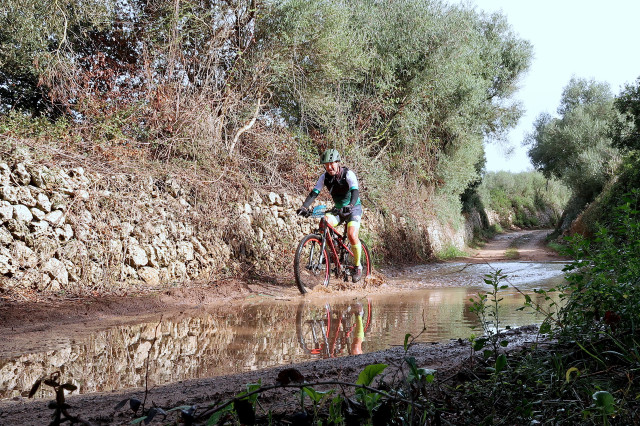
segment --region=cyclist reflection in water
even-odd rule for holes
[[[362,207],[359,195],[358,181],[354,172],[346,167],[340,165],[341,158],[339,152],[334,149],[326,149],[321,157],[320,162],[325,167],[325,173],[321,174],[315,186],[306,199],[301,207],[297,210],[297,214],[308,217],[311,213],[309,208],[324,186],[326,186],[335,204],[335,208],[340,211],[340,215],[347,223],[347,235],[354,257],[356,270],[352,278],[353,282],[359,281],[362,276],[362,269],[361,261],[362,247],[358,236],[362,214]],[[332,226],[337,226],[341,219],[331,214],[326,214],[327,220]]]
[[[356,306],[357,306],[358,310],[355,314],[356,316],[356,322],[353,339],[351,346],[351,355],[363,354],[362,345],[364,339],[363,311],[362,306],[359,302]]]
[[[329,336],[335,336],[330,340],[329,347],[330,356],[337,356],[342,350],[347,349],[348,339],[352,339],[351,343],[348,347],[349,355],[357,355],[363,353],[362,344],[364,340],[365,333],[365,329],[363,321],[363,308],[360,302],[350,306],[343,312],[339,314],[335,321],[332,321],[329,332]],[[355,318],[355,323],[352,323],[352,314]]]

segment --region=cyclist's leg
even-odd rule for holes
[[[361,266],[361,261],[362,247],[359,238],[359,230],[361,221],[362,213],[362,205],[356,205],[353,209],[351,215],[347,219],[347,234],[354,256],[354,260],[355,266]]]
[[[340,218],[337,216],[326,212],[325,217],[327,221],[331,226],[336,227],[340,222]]]

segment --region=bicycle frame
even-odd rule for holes
[[[335,274],[336,278],[340,278],[340,274],[344,274],[344,279],[347,280],[347,277],[345,268],[341,261],[338,251],[342,249],[347,253],[354,257],[352,250],[343,242],[346,238],[346,223],[344,224],[345,228],[345,233],[341,234],[337,229],[328,222],[324,215],[320,221],[319,229],[322,236],[322,243],[321,250],[324,250],[328,246],[331,260],[336,267]],[[336,248],[335,240],[340,244]]]

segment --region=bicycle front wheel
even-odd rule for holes
[[[311,234],[304,237],[299,244],[295,254],[294,269],[296,283],[301,293],[304,294],[311,290],[318,285],[328,285],[330,273],[329,258],[328,260],[326,249],[322,250],[322,239],[321,235]]]

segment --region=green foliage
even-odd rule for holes
[[[616,334],[635,333],[640,313],[640,293],[637,288],[640,281],[640,213],[638,209],[640,201],[640,190],[636,190],[623,197],[604,227],[600,226],[592,240],[577,236],[573,237],[567,251],[576,261],[567,267],[568,286],[565,291],[570,294],[566,305],[562,311],[561,319],[565,325],[565,331],[575,335],[592,336],[604,331]]]
[[[458,258],[467,256],[467,253],[459,249],[453,245],[449,245],[435,255],[437,258],[442,260]]]
[[[114,2],[110,0],[90,0],[86,1],[72,0],[49,1],[35,0],[5,0],[0,13],[0,113],[6,113],[12,109],[36,115],[59,116],[60,112],[55,110],[49,91],[50,87],[42,86],[41,77],[54,67],[70,67],[74,59],[78,59],[78,52],[74,52],[71,46],[72,39],[85,32],[89,25],[96,29],[104,27],[113,17]]]
[[[378,375],[389,366],[385,364],[373,364],[368,366],[359,374],[356,384],[361,385],[370,386],[374,378]]]
[[[616,113],[613,107],[613,97],[607,84],[573,78],[565,88],[558,111],[560,118],[554,118],[547,114],[540,115],[534,125],[534,131],[526,139],[530,147],[528,153],[534,166],[547,177],[555,177],[570,187],[580,208],[596,197],[612,174],[619,161],[618,151],[612,145],[609,129],[616,119]]]
[[[13,138],[43,140],[52,143],[71,139],[70,130],[71,126],[69,122],[66,118],[62,117],[52,122],[52,121],[45,117],[33,117],[13,110],[5,115],[0,115],[0,135]]]
[[[618,148],[635,151],[640,151],[640,78],[636,80],[635,85],[628,84],[622,92],[618,95],[614,101],[614,105],[620,115],[613,125],[612,131],[613,143]]]
[[[483,348],[487,341],[491,344],[493,351],[484,352],[486,356],[493,356],[497,358],[499,355],[499,346],[507,346],[500,340],[501,336],[500,307],[500,302],[504,299],[498,295],[500,291],[509,287],[500,283],[507,278],[500,269],[485,275],[484,283],[491,286],[491,290],[484,293],[478,293],[477,298],[470,298],[472,305],[468,310],[477,316],[480,322],[480,326],[484,331],[486,338],[476,339],[475,338],[473,348],[476,352]]]
[[[554,178],[547,179],[539,172],[531,172],[511,173],[503,172],[490,172],[485,175],[477,191],[482,204],[486,209],[496,211],[506,226],[509,217],[513,217],[513,223],[518,226],[525,227],[534,227],[540,225],[537,215],[539,213],[549,217],[549,223],[543,224],[548,226],[553,224],[559,219],[564,208],[569,199],[571,192],[567,187]]]
[[[309,133],[321,149],[333,145],[355,160],[354,166],[364,178],[380,184],[380,194],[390,194],[400,174],[429,187],[437,187],[440,193],[458,196],[477,175],[474,166],[482,157],[482,139],[484,135],[495,135],[514,124],[520,109],[510,102],[517,78],[529,65],[531,46],[514,35],[501,15],[485,16],[465,7],[456,7],[418,1],[383,3],[362,1],[348,3],[293,0],[271,4],[259,29],[258,37],[261,48],[254,60],[265,61],[268,54],[273,102],[289,125]],[[383,196],[373,195],[374,201],[382,200]]]

